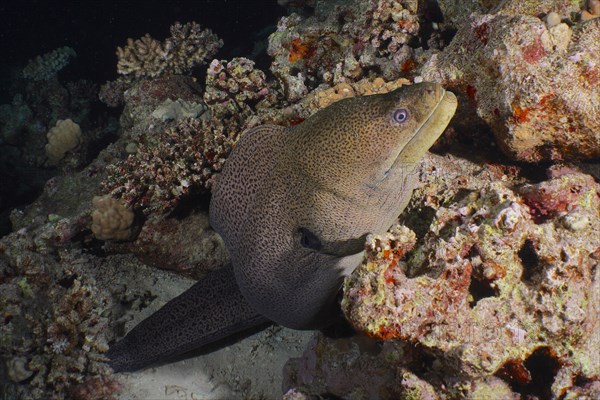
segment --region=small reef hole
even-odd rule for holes
[[[527,359],[524,364],[531,374],[531,382],[527,387],[530,394],[539,396],[544,399],[549,399],[552,397],[551,390],[551,386],[561,366],[561,365],[553,349],[549,347],[540,347],[533,352]]]
[[[524,283],[530,285],[534,285],[540,278],[541,273],[543,272],[543,268],[540,262],[535,244],[531,239],[527,239],[520,249],[518,253],[523,269],[522,276],[521,278]]]
[[[75,281],[78,277],[77,274],[65,274],[58,282],[59,285],[66,289],[70,289],[73,285]]]
[[[474,308],[479,301],[484,298],[498,296],[499,293],[497,289],[492,286],[493,280],[488,279],[485,277],[483,272],[485,265],[482,261],[480,252],[477,246],[473,246],[468,254],[468,258],[470,259],[473,266],[473,271],[469,288],[469,304],[470,308]]]
[[[513,391],[520,393],[523,398],[552,399],[551,386],[561,366],[560,362],[552,348],[544,346],[536,349],[523,363],[508,362],[495,374],[509,383]]]
[[[497,296],[498,294],[496,290],[491,286],[490,282],[484,279],[478,279],[478,277],[473,276],[469,288],[469,292],[470,296],[469,301],[469,307],[474,308],[479,301],[484,298]]]

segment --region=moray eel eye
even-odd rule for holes
[[[315,250],[321,250],[323,246],[320,240],[314,233],[309,230],[305,228],[300,228],[299,231],[301,235],[300,242],[303,247]]]
[[[392,120],[396,123],[400,124],[404,123],[408,118],[409,116],[409,112],[407,109],[402,108],[402,109],[395,109],[392,115]]]

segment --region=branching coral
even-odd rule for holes
[[[131,154],[127,159],[107,167],[109,175],[101,186],[114,197],[120,199],[129,205],[150,212],[162,213],[173,209],[181,199],[191,192],[209,190],[212,186],[215,175],[222,167],[239,133],[239,126],[225,126],[221,121],[211,118],[202,120],[190,119],[184,121],[174,128],[168,129],[160,134],[153,143],[139,143],[136,154]]]
[[[194,22],[184,24],[176,23],[170,27],[171,36],[162,42],[154,39],[148,34],[137,40],[129,38],[126,46],[117,48],[118,61],[117,68],[118,73],[134,79],[150,77],[151,78],[166,74],[186,74],[195,66],[203,64],[216,53],[224,43],[208,29],[201,30],[200,25]]]
[[[68,47],[62,47],[45,54],[37,57],[29,62],[22,72],[24,78],[36,81],[49,80],[55,77],[58,72],[65,67],[76,54],[72,48]]]
[[[78,147],[81,143],[81,130],[78,124],[69,119],[65,120],[58,120],[55,127],[54,127],[47,133],[48,143],[45,147],[45,150],[48,157],[48,161],[50,165],[56,165],[62,159],[63,159],[66,153]]]
[[[117,200],[109,196],[95,196],[92,201],[94,210],[92,213],[92,222],[91,229],[95,237],[101,240],[125,240],[131,237],[132,231],[132,226],[134,219],[134,214],[130,209],[126,207]]]

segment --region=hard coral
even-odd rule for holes
[[[92,202],[93,206],[91,230],[96,238],[102,240],[125,240],[130,238],[132,233],[132,226],[134,219],[134,214],[130,209],[126,207],[117,200],[107,195],[101,197],[97,196],[93,198]]]
[[[316,110],[327,107],[329,105],[344,98],[366,95],[379,94],[385,93],[394,90],[403,85],[410,84],[409,80],[402,78],[393,81],[387,82],[380,78],[376,78],[372,80],[366,78],[354,83],[348,83],[342,82],[330,88],[320,90],[318,89],[310,93],[303,102],[308,104],[308,108]]]
[[[228,62],[224,60],[213,60],[207,69],[206,88],[204,95],[204,100],[208,105],[214,117],[219,118],[229,118],[233,116],[245,118],[256,113],[257,109],[272,107],[276,101],[276,94],[267,83],[264,72],[254,67],[255,63],[247,58],[239,57]]]
[[[37,57],[29,62],[22,72],[24,78],[36,81],[43,81],[55,78],[57,73],[67,65],[76,54],[72,48],[68,47],[62,47],[45,54]]]
[[[584,159],[600,156],[600,120],[597,115],[600,104],[600,91],[595,89],[600,81],[600,23],[599,19],[576,25],[573,30],[563,23],[549,28],[537,17],[499,15],[473,15],[468,23],[462,25],[453,41],[443,52],[431,58],[421,71],[424,79],[439,81],[458,92],[469,94],[469,86],[474,97],[471,101],[478,115],[490,125],[502,150],[515,159],[532,162],[544,160]]]
[[[81,130],[78,124],[69,119],[64,120],[58,120],[55,127],[54,127],[47,133],[48,143],[45,147],[46,154],[50,165],[56,165],[65,155],[69,151],[73,150],[81,144]]]
[[[213,56],[224,43],[208,29],[202,30],[198,24],[194,22],[183,24],[177,22],[170,27],[171,36],[162,42],[152,38],[147,34],[140,39],[134,40],[129,38],[126,47],[118,47],[117,52],[118,61],[117,68],[118,73],[134,79],[145,78],[153,78],[165,74],[186,74],[194,67],[205,63],[207,59]]]
[[[11,375],[12,383],[3,382],[3,389],[12,394],[9,398],[28,399],[61,399],[67,397],[71,388],[80,384],[85,377],[94,377],[108,374],[109,370],[101,354],[108,349],[108,324],[107,309],[112,303],[111,297],[104,289],[99,289],[94,279],[84,271],[90,266],[90,260],[70,252],[58,251],[47,247],[37,235],[52,236],[53,224],[49,223],[32,232],[25,229],[2,238],[0,245],[0,307],[3,311],[3,322],[0,326],[0,362],[8,361],[12,369]]]

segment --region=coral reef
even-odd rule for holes
[[[113,81],[108,81],[100,87],[99,98],[102,102],[110,107],[119,107],[125,103],[123,95],[125,91],[131,87],[131,83],[127,79],[119,78]]]
[[[91,230],[96,238],[102,240],[125,240],[131,237],[132,231],[132,226],[134,219],[134,214],[131,210],[127,208],[117,200],[109,196],[95,196],[92,200],[94,210],[91,215],[92,221]]]
[[[45,54],[38,56],[26,65],[22,72],[23,77],[35,81],[42,81],[54,79],[59,71],[69,64],[71,59],[77,55],[71,47],[62,47]]]
[[[225,160],[237,138],[235,131],[228,131],[220,121],[213,118],[200,120],[192,119],[185,120],[175,127],[162,132],[151,142],[138,144],[136,152],[126,159],[107,166],[108,176],[102,185],[103,189],[114,197],[120,199],[130,207],[142,209],[146,213],[163,213],[173,210],[182,199],[192,191],[211,190],[216,172],[221,170]]]
[[[378,71],[380,76],[386,80],[393,80],[411,71],[416,67],[410,42],[417,37],[420,25],[417,13],[417,1],[395,1],[381,0],[370,2],[356,0],[349,2],[317,2],[314,16],[304,19],[296,14],[281,18],[276,32],[269,37],[268,54],[274,58],[270,69],[277,78],[283,88],[286,99],[295,103],[320,84],[325,83],[332,85],[345,81],[356,81],[368,75],[370,71]]]
[[[76,387],[87,377],[98,377],[107,383],[113,381],[109,376],[109,369],[103,362],[102,354],[108,347],[108,318],[106,311],[112,304],[111,295],[97,286],[94,279],[84,272],[90,261],[78,252],[66,251],[52,239],[60,228],[60,221],[47,223],[34,232],[23,230],[13,233],[0,241],[0,304],[3,311],[3,323],[0,327],[0,362],[6,363],[12,383],[5,383],[5,387],[13,391],[14,398],[25,399],[61,399],[72,388]],[[107,384],[105,394],[115,393],[118,388]]]
[[[66,153],[78,147],[81,143],[81,130],[78,124],[69,119],[65,120],[58,120],[55,127],[49,130],[47,134],[48,143],[45,148],[49,164],[55,165],[64,157]]]
[[[496,15],[473,15],[468,22],[462,25],[452,43],[441,53],[433,56],[420,72],[424,79],[440,81],[463,94],[467,103],[473,103],[478,115],[491,126],[501,149],[511,157],[522,161],[561,160],[599,157],[600,153],[600,120],[596,117],[600,104],[600,92],[594,88],[598,85],[600,44],[600,20],[596,19],[570,27],[563,23],[548,28],[544,22],[536,17]]]
[[[203,64],[216,53],[224,43],[208,29],[201,30],[201,26],[194,22],[183,24],[177,22],[170,27],[171,36],[162,42],[152,38],[147,34],[141,38],[136,40],[129,38],[126,46],[117,48],[118,63],[117,68],[118,73],[132,79],[151,78],[166,74],[185,74],[191,71],[195,66]]]
[[[25,102],[22,95],[18,94],[13,97],[11,104],[4,104],[0,105],[0,144],[5,142],[14,145],[20,142],[23,130],[26,129],[27,123],[32,119],[32,112]]]

